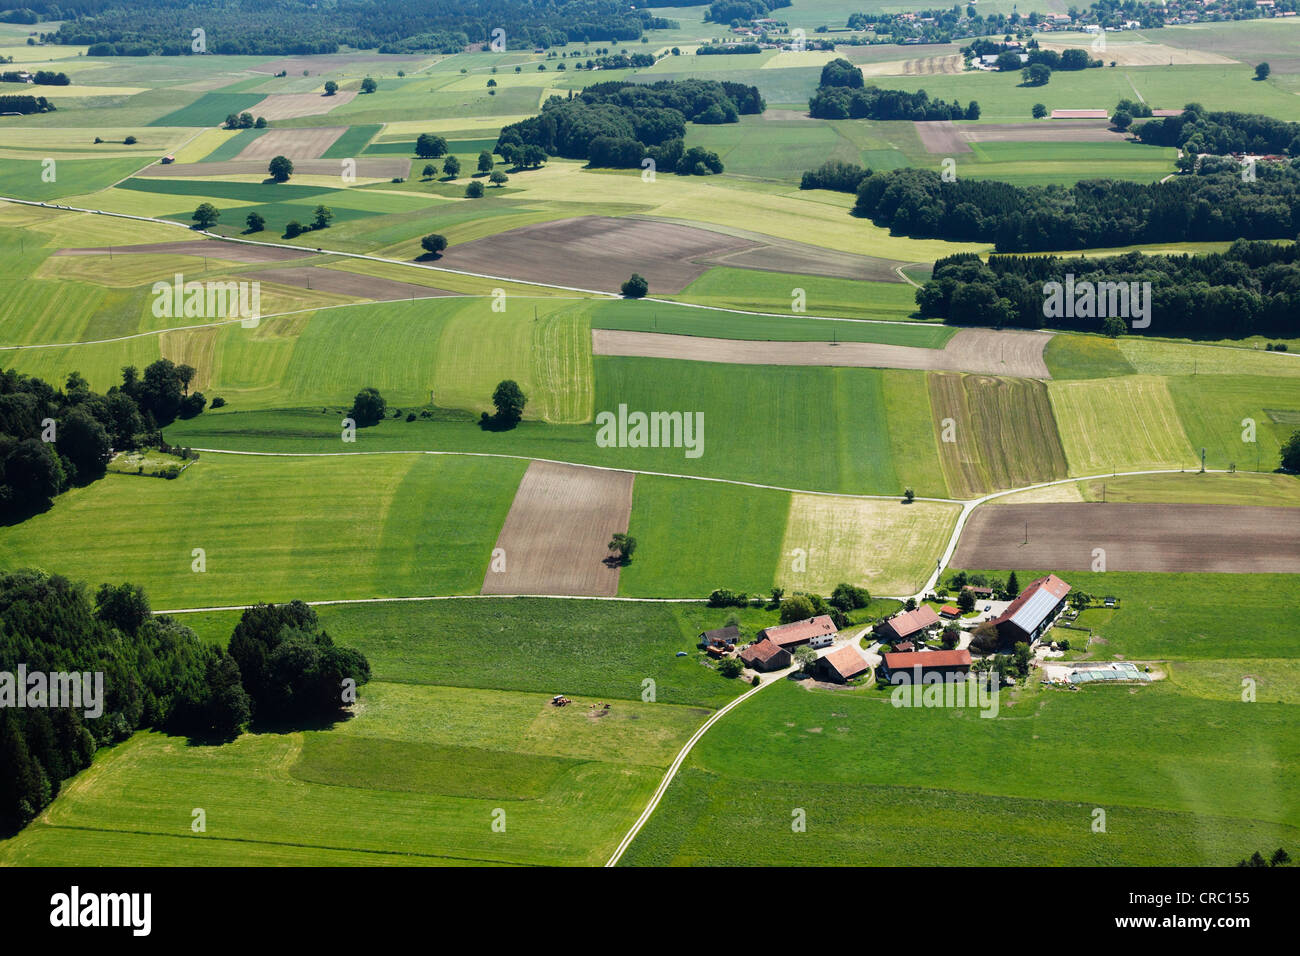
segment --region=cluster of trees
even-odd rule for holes
[[[1244,181],[1238,167],[1202,163],[1196,174],[1156,183],[1088,179],[1071,186],[1022,187],[998,181],[965,179],[947,182],[934,170],[908,168],[867,174],[858,186],[854,212],[900,236],[992,242],[1000,253],[1123,246],[1138,243],[1294,238],[1300,231],[1300,163],[1260,165],[1253,182]]]
[[[931,100],[924,90],[913,92],[881,89],[875,86],[865,86],[861,71],[849,61],[837,58],[824,66],[819,87],[809,101],[809,112],[814,118],[835,119],[853,118],[857,119],[929,121],[974,120],[980,117],[979,103],[972,101],[965,107],[955,101],[950,104],[942,100]]]
[[[89,56],[193,54],[191,29],[201,23],[206,31],[206,52],[225,55],[303,55],[336,53],[342,48],[377,49],[384,53],[460,52],[469,44],[490,42],[492,29],[505,25],[508,49],[561,46],[571,42],[640,40],[646,30],[676,26],[671,22],[614,0],[488,0],[469,6],[446,0],[418,0],[396,5],[377,0],[339,0],[335,3],[311,5],[289,0],[265,0],[256,4],[232,4],[214,0],[30,0],[43,19],[65,21],[46,39],[58,43],[90,46]]]
[[[503,128],[494,150],[506,160],[526,167],[531,159],[552,155],[588,160],[594,167],[627,168],[639,167],[647,156],[654,160],[656,169],[687,174],[721,173],[722,165],[716,154],[701,148],[684,149],[685,125],[688,120],[702,124],[737,122],[740,115],[760,113],[766,106],[756,87],[709,80],[686,80],[639,84],[623,81],[596,84],[567,99],[552,95],[544,105],[541,114]]]
[[[28,114],[55,111],[56,107],[44,96],[24,95],[0,95],[0,114]]]
[[[224,125],[227,130],[246,129],[256,128],[261,129],[267,128],[269,124],[265,117],[258,116],[255,120],[251,113],[244,112],[239,114],[228,114]]]
[[[1118,334],[1129,330],[1128,324],[1095,317],[1049,317],[1044,315],[1044,285],[1073,274],[1076,289],[1083,282],[1151,282],[1150,315],[1154,317],[1147,334],[1185,338],[1234,338],[1257,334],[1290,337],[1296,333],[1296,316],[1300,314],[1300,244],[1237,240],[1225,252],[1190,255],[1146,255],[1136,252],[1102,258],[993,255],[986,262],[969,253],[937,260],[931,278],[915,293],[920,313],[956,324],[1035,328],[1048,327]]]
[[[762,47],[756,43],[729,43],[727,44],[705,44],[696,49],[696,55],[720,55],[753,54],[762,52]]]
[[[1265,115],[1223,111],[1207,111],[1199,104],[1193,103],[1185,106],[1181,115],[1150,120],[1136,129],[1136,136],[1145,144],[1179,148],[1191,153],[1221,155],[1233,153],[1300,155],[1300,123],[1283,121]],[[1132,112],[1136,105],[1125,100],[1117,108],[1117,113],[1125,111],[1135,117],[1143,114]]]
[[[869,171],[860,165],[837,160],[831,160],[814,170],[803,172],[800,185],[800,189],[824,189],[852,193],[856,190]]]
[[[112,451],[160,445],[160,428],[179,418],[200,414],[207,402],[202,393],[187,391],[196,369],[161,358],[146,368],[142,376],[134,366],[124,367],[122,385],[110,388],[107,394],[94,393],[80,373],[71,372],[62,391],[41,380],[10,370],[0,372],[0,518],[11,522],[48,508],[56,495],[72,486],[87,484],[103,476]]]
[[[67,75],[61,72],[39,70],[33,74],[33,82],[37,85],[65,86],[70,85],[70,80]],[[0,82],[8,82],[15,83],[26,82],[20,71],[5,71],[0,73]]]
[[[716,0],[708,8],[704,18],[706,22],[733,25],[739,25],[755,20],[768,18],[774,10],[791,5],[791,0]],[[670,5],[691,5],[684,2],[676,2]]]
[[[23,664],[28,674],[53,672],[103,674],[99,715],[86,717],[87,707],[0,707],[0,831],[14,831],[27,823],[57,795],[62,782],[88,766],[98,748],[122,741],[138,729],[153,729],[213,741],[231,739],[254,719],[271,723],[330,717],[355,699],[355,688],[369,679],[369,664],[358,651],[334,645],[307,604],[259,605],[244,611],[226,649],[210,644],[168,616],[154,616],[144,591],[129,584],[101,586],[92,599],[83,585],[37,570],[0,574],[0,670],[14,675]]]

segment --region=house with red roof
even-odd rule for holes
[[[766,628],[759,632],[759,640],[766,639],[783,648],[790,649],[805,644],[817,647],[829,646],[834,640],[838,631],[829,615],[820,615],[813,618]]]
[[[850,642],[818,659],[814,667],[818,679],[836,683],[843,683],[868,671],[870,666],[864,656]]]
[[[930,605],[922,605],[912,611],[901,612],[876,626],[876,637],[884,643],[896,644],[921,633],[941,623],[939,617]]]
[[[1000,645],[1008,646],[1023,642],[1033,646],[1065,607],[1067,596],[1072,587],[1054,574],[1049,574],[1030,583],[1002,614],[992,621],[998,632]]]
[[[964,676],[970,672],[971,656],[968,649],[900,653],[888,653],[883,655],[880,670],[880,677],[883,682],[902,684],[919,684],[927,674]]]
[[[783,669],[791,665],[792,659],[790,652],[784,648],[767,639],[763,639],[747,646],[739,652],[739,657],[745,665],[757,671],[765,672]]]

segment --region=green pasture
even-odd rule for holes
[[[727,309],[798,314],[791,312],[796,288],[804,291],[804,310],[807,314],[849,318],[908,319],[916,312],[915,288],[908,283],[855,280],[714,266],[680,292],[669,298]]]

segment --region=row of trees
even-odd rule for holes
[[[84,585],[40,571],[26,570],[0,574],[0,670],[14,675],[22,664],[29,673],[102,673],[102,713],[86,717],[87,708],[52,707],[0,708],[0,832],[11,832],[25,825],[58,794],[62,782],[88,766],[98,748],[122,741],[138,729],[152,729],[214,741],[232,738],[253,720],[266,727],[333,716],[355,697],[355,688],[369,679],[369,664],[358,651],[334,645],[309,606],[298,602],[288,605],[259,605],[244,611],[226,649],[205,641],[171,618],[154,616],[144,591],[129,584],[102,585],[92,598]]]
[[[202,393],[187,390],[196,373],[192,367],[161,359],[146,367],[142,376],[133,365],[122,369],[123,382],[102,395],[93,391],[78,372],[71,373],[63,390],[10,369],[0,373],[0,520],[12,523],[49,507],[56,495],[72,486],[85,485],[103,476],[112,451],[157,445],[162,441],[159,429],[180,417],[189,418],[201,412],[207,402]]]
[[[1195,174],[1155,183],[1088,179],[1071,186],[1018,186],[999,181],[964,179],[946,183],[935,170],[908,168],[866,174],[859,183],[854,213],[890,229],[893,235],[992,242],[1000,253],[1123,246],[1140,243],[1292,238],[1300,232],[1300,162],[1262,165],[1251,182],[1230,164],[1200,164]]]
[[[55,111],[56,107],[45,97],[22,94],[20,95],[0,95],[0,114],[29,114]]]
[[[38,70],[32,76],[32,81],[35,85],[70,86],[70,80],[66,73],[42,70]],[[20,71],[2,71],[0,75],[0,82],[18,83],[27,81]]]
[[[924,89],[913,92],[883,89],[873,86],[862,86],[861,72],[846,60],[836,60],[823,69],[823,77],[832,69],[839,70],[831,75],[837,81],[857,77],[857,84],[821,85],[809,100],[809,112],[814,118],[931,121],[976,120],[981,114],[977,101],[970,101],[964,108],[957,100],[951,103],[938,99],[931,99]],[[851,73],[844,71],[843,67],[851,68]]]
[[[976,254],[960,254],[937,260],[930,279],[915,293],[920,314],[964,325],[1035,328],[1047,327],[1118,334],[1129,330],[1128,323],[1096,317],[1044,316],[1044,284],[1073,276],[1076,289],[1084,282],[1151,283],[1150,315],[1154,317],[1147,334],[1185,338],[1231,338],[1258,335],[1294,336],[1296,316],[1300,314],[1300,244],[1237,240],[1223,253],[1188,255],[1146,255],[1136,252],[1110,257],[1080,257],[993,255],[983,262]]]

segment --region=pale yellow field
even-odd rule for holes
[[[837,54],[833,51],[806,50],[801,52],[787,51],[780,52],[774,57],[762,64],[761,70],[821,66],[835,58]]]
[[[432,117],[425,120],[387,122],[376,139],[377,142],[388,142],[414,138],[423,132],[441,132],[451,130],[473,130],[480,129],[494,134],[499,132],[503,126],[515,123],[527,118],[532,114],[495,117]]]
[[[1120,378],[1048,383],[1049,394],[1071,474],[1083,475],[1165,468],[1194,467],[1197,461],[1164,380],[1154,376],[1129,376]]]
[[[788,589],[828,594],[842,581],[865,587],[874,595],[906,595],[917,591],[925,582],[946,545],[960,510],[959,506],[926,502],[905,505],[895,500],[860,499],[794,493],[792,498],[777,576],[778,584]],[[796,548],[806,553],[806,571],[795,571]]]
[[[1237,62],[1215,53],[1178,48],[1135,39],[1118,39],[1122,34],[1117,31],[1107,31],[1103,46],[1093,46],[1094,38],[1086,35],[1050,42],[1040,41],[1041,48],[1058,52],[1071,48],[1087,48],[1092,57],[1102,59],[1108,64],[1114,60],[1119,67],[1135,66],[1231,65]]]
[[[160,224],[102,216],[92,213],[80,213],[52,210],[42,211],[47,218],[32,222],[31,227],[47,236],[51,244],[59,248],[69,248],[108,245],[124,245],[174,241],[185,238],[184,230]],[[64,201],[69,205],[77,205],[76,201],[72,199]],[[149,215],[150,210],[140,214]]]
[[[198,162],[230,139],[238,135],[240,131],[215,128],[204,129],[204,130],[175,152],[176,162],[182,164]]]
[[[1160,375],[1227,374],[1231,375],[1300,376],[1300,353],[1273,353],[1262,350],[1195,345],[1148,340],[1137,337],[1124,336],[1117,340],[1120,351],[1138,373]]]
[[[1074,503],[1086,500],[1083,495],[1077,482],[1069,482],[1021,492],[995,498],[996,504],[1064,503]]]

